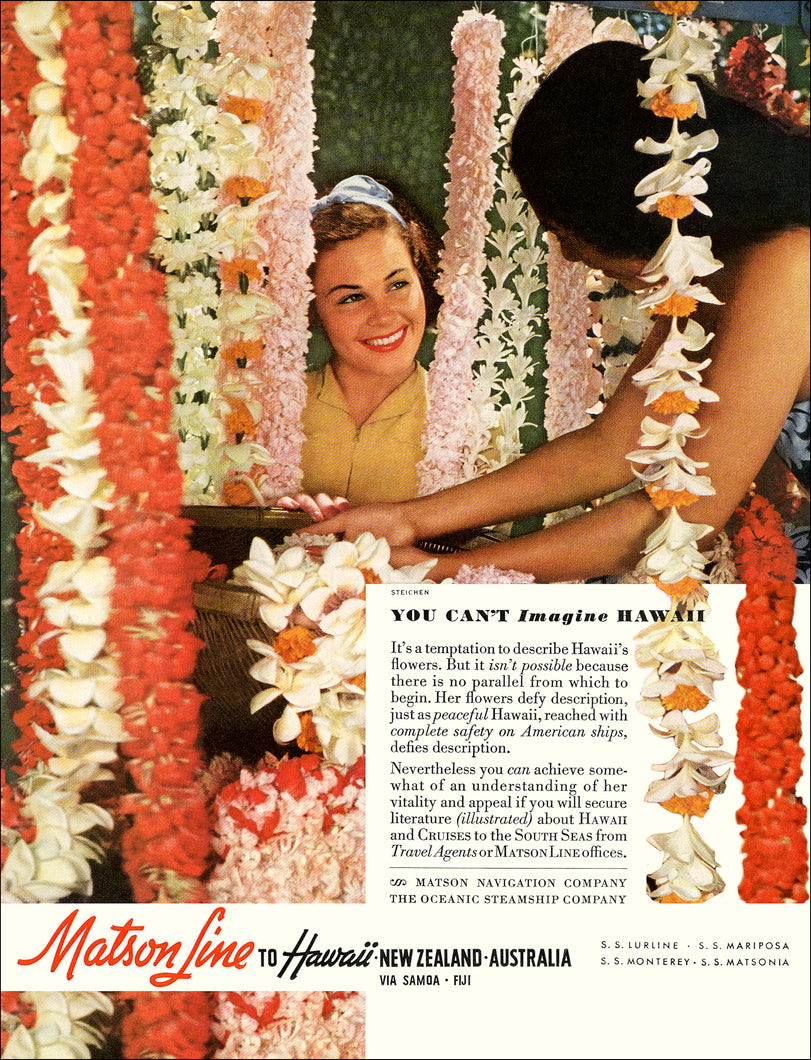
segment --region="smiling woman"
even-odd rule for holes
[[[424,455],[422,440],[427,409],[426,370],[415,361],[427,324],[434,322],[440,301],[435,288],[439,238],[408,202],[365,175],[345,178],[312,207],[316,255],[312,271],[314,291],[313,322],[322,328],[333,351],[328,364],[308,376],[308,397],[302,420],[306,440],[302,449],[303,495],[279,502],[299,506],[316,516],[330,513],[335,497],[357,503],[373,500],[402,500],[417,495],[417,465]]]

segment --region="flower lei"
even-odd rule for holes
[[[782,39],[781,34],[764,41],[757,33],[740,39],[733,47],[728,56],[724,73],[726,82],[739,97],[788,125],[809,124],[809,100],[797,100],[785,86],[786,76],[785,61],[775,52]]]
[[[704,112],[700,91],[691,74],[712,72],[713,45],[680,25],[677,16],[698,5],[657,3],[656,7],[673,15],[672,24],[664,39],[646,54],[651,61],[651,77],[639,87],[644,106],[672,121],[670,136],[662,143],[649,138],[636,144],[637,151],[671,156],[667,162],[637,184],[641,211],[655,211],[672,220],[671,233],[639,276],[656,287],[639,300],[655,314],[671,316],[670,332],[648,366],[634,376],[634,382],[646,391],[646,405],[669,422],[647,416],[642,422],[641,448],[628,454],[629,460],[645,469],[636,471],[657,510],[669,510],[661,526],[649,537],[639,569],[672,598],[668,617],[638,634],[637,663],[653,670],[644,687],[639,709],[662,724],[656,735],[674,740],[678,752],[670,761],[652,767],[664,776],[651,784],[645,799],[684,817],[676,832],[653,835],[648,841],[664,853],[663,865],[649,876],[649,896],[661,902],[698,902],[723,890],[712,850],[700,839],[689,818],[705,814],[713,794],[723,790],[725,777],[714,770],[732,759],[717,749],[721,742],[716,714],[689,723],[683,712],[701,710],[713,697],[713,684],[724,672],[711,641],[702,633],[699,621],[682,621],[678,608],[688,609],[703,600],[704,560],[695,543],[712,528],[682,521],[679,508],[715,491],[707,477],[696,473],[703,466],[690,459],[682,449],[688,439],[704,435],[692,414],[701,401],[716,401],[718,396],[700,386],[701,372],[711,361],[693,362],[682,351],[700,351],[710,340],[698,323],[689,319],[681,331],[677,321],[692,314],[700,301],[718,304],[709,289],[692,281],[722,267],[712,256],[709,239],[681,235],[677,220],[696,209],[707,212],[698,197],[707,187],[704,176],[710,167],[709,160],[689,161],[716,146],[717,136],[711,129],[691,138],[679,132],[678,121]]]
[[[222,327],[220,369],[221,386],[230,407],[226,424],[229,440],[241,443],[228,448],[229,455],[239,453],[232,475],[221,493],[227,503],[264,502],[260,486],[274,459],[258,441],[263,419],[280,396],[267,394],[267,383],[282,363],[277,351],[269,346],[271,332],[283,307],[270,296],[279,262],[273,260],[273,239],[267,239],[267,217],[275,208],[272,190],[279,186],[276,114],[290,78],[287,71],[282,72],[272,29],[274,5],[215,3],[214,37],[219,46],[220,60],[215,71],[221,118],[232,121],[242,137],[242,151],[225,162],[219,197],[219,230],[223,237],[223,250],[218,254],[221,295],[219,310]],[[308,291],[301,291],[302,305],[306,307]]]
[[[490,230],[486,238],[488,251],[484,316],[479,325],[477,343],[482,362],[476,367],[477,383],[486,399],[497,405],[498,419],[490,433],[489,450],[478,455],[477,473],[497,468],[521,456],[521,427],[532,426],[527,419],[527,402],[534,392],[529,382],[536,364],[525,347],[541,335],[541,323],[532,303],[532,295],[542,288],[541,267],[546,256],[538,241],[538,222],[521,193],[508,162],[508,147],[513,127],[521,110],[536,88],[542,68],[534,57],[524,56],[516,59],[513,69],[514,88],[507,96],[507,110],[498,120],[500,142],[497,154],[496,189],[493,206],[502,226]]]
[[[435,356],[428,379],[429,409],[422,441],[426,455],[417,467],[420,494],[432,493],[474,472],[476,454],[484,447],[494,411],[489,402],[472,402],[474,387],[472,364],[477,357],[476,326],[484,308],[485,237],[489,229],[486,213],[493,198],[495,167],[492,157],[497,145],[495,123],[498,101],[499,63],[502,51],[503,24],[491,15],[469,10],[461,15],[452,33],[452,47],[456,58],[453,105],[455,130],[448,156],[449,182],[446,217],[448,227],[441,256],[437,288],[444,300],[438,320]],[[479,424],[471,424],[471,416],[479,417]]]
[[[28,275],[30,245],[49,223],[43,216],[33,227],[27,216],[33,199],[31,178],[21,171],[35,116],[27,107],[28,96],[39,79],[36,54],[23,45],[14,27],[16,0],[3,0],[2,9],[3,68],[2,149],[1,228],[4,290],[9,312],[9,332],[3,356],[11,377],[4,386],[13,411],[3,418],[3,430],[14,433],[8,437],[17,457],[11,466],[24,498],[19,514],[23,525],[16,539],[20,554],[21,599],[17,605],[21,628],[17,666],[21,678],[23,706],[13,718],[21,736],[12,744],[24,773],[52,754],[38,738],[35,726],[54,732],[53,718],[44,703],[28,691],[41,671],[60,668],[64,663],[53,629],[46,617],[38,592],[52,562],[68,559],[73,552],[68,539],[39,525],[33,517],[32,504],[46,504],[60,494],[56,472],[25,459],[46,447],[48,426],[34,405],[58,400],[54,375],[43,359],[29,356],[29,342],[47,337],[56,325],[45,284],[38,272]]]
[[[421,581],[435,562],[431,560],[396,572],[389,564],[390,551],[387,543],[365,532],[355,542],[332,541],[317,560],[306,551],[307,538],[288,538],[277,556],[262,538],[253,540],[248,560],[234,571],[234,581],[251,587],[265,598],[259,616],[273,634],[267,641],[250,639],[247,645],[262,657],[249,671],[258,682],[270,686],[251,700],[252,713],[281,698],[286,705],[274,726],[274,738],[282,744],[297,740],[308,750],[319,749],[327,762],[352,766],[365,749],[365,587],[371,582]],[[316,538],[317,544],[324,545],[325,538]]]
[[[327,765],[314,754],[269,764],[258,770],[242,770],[238,779],[221,789],[215,803],[216,819],[213,846],[220,859],[208,884],[211,901],[268,902],[363,902],[365,898],[365,760],[361,757],[348,769]]]
[[[544,404],[544,425],[547,439],[551,440],[587,424],[590,420],[587,410],[597,401],[600,391],[600,376],[596,369],[595,352],[587,334],[593,322],[587,284],[589,270],[583,263],[566,261],[562,255],[557,237],[547,232],[548,323],[550,334],[547,346],[546,393]],[[544,72],[548,74],[568,56],[592,41],[594,22],[588,9],[571,5],[553,4],[550,8],[546,26],[547,48],[543,61]]]
[[[165,271],[168,314],[174,353],[174,370],[180,380],[173,396],[173,425],[180,439],[179,460],[184,473],[184,494],[189,503],[218,498],[229,467],[221,409],[224,402],[218,388],[216,357],[221,343],[216,255],[222,240],[218,232],[217,185],[225,159],[234,152],[233,133],[220,118],[212,85],[214,63],[207,59],[212,24],[198,3],[158,3],[153,6],[155,46],[165,50],[148,71],[150,90],[147,101],[153,134],[150,143],[150,177],[157,211],[151,253]]]
[[[308,304],[313,292],[306,272],[314,258],[314,243],[309,208],[316,196],[308,175],[313,167],[315,113],[312,98],[312,54],[307,45],[314,17],[314,0],[278,0],[274,3],[248,4],[268,26],[261,38],[278,64],[284,89],[277,94],[263,113],[262,124],[267,143],[271,144],[269,181],[274,194],[259,219],[259,231],[268,244],[269,287],[279,314],[262,322],[263,353],[258,365],[263,416],[257,430],[257,441],[273,454],[274,464],[266,470],[260,486],[265,501],[298,486],[301,480],[301,448],[304,438],[300,423],[306,397],[305,365],[308,340]]]
[[[91,1057],[90,1047],[103,1047],[113,1011],[113,1004],[106,994],[86,991],[60,992],[4,992],[2,996],[3,1011],[2,1054],[6,1059],[41,1056],[60,1056]]]
[[[60,5],[22,3],[16,9],[18,35],[39,59],[38,69],[43,79],[30,90],[28,106],[36,118],[30,130],[30,150],[20,162],[20,174],[31,181],[33,194],[27,213],[30,224],[47,223],[29,245],[29,269],[42,279],[51,308],[53,331],[30,342],[29,351],[39,350],[50,374],[39,378],[49,400],[34,398],[30,409],[41,418],[48,432],[43,444],[24,459],[52,471],[30,509],[39,526],[62,537],[70,547],[45,569],[36,590],[47,625],[45,636],[58,638],[60,657],[51,667],[40,668],[26,690],[51,712],[54,731],[47,731],[32,720],[33,731],[49,753],[46,760],[35,761],[35,748],[27,747],[28,768],[11,800],[19,809],[19,823],[29,820],[27,828],[4,828],[4,839],[10,850],[3,867],[3,897],[13,901],[53,900],[77,892],[88,896],[91,890],[90,859],[101,860],[104,851],[96,835],[112,831],[113,819],[105,808],[80,800],[84,786],[113,778],[103,765],[117,760],[117,743],[125,735],[118,712],[122,699],[116,688],[117,666],[107,646],[104,625],[110,610],[111,570],[106,557],[96,554],[104,542],[101,511],[109,507],[111,484],[99,459],[100,444],[93,435],[100,422],[91,378],[92,361],[87,342],[90,321],[80,307],[80,291],[88,274],[87,257],[72,239],[67,218],[77,210],[77,185],[70,161],[78,142],[63,113],[67,71],[63,51],[68,15]]]
[[[132,1007],[121,1019],[122,1056],[127,1060],[139,1060],[144,1057],[204,1057],[209,1055],[211,1040],[211,1027],[208,995],[198,991],[171,992],[121,992],[119,1000],[132,1002]]]
[[[233,504],[262,503],[300,481],[301,413],[306,397],[307,304],[312,293],[306,273],[314,252],[308,208],[315,195],[307,175],[312,166],[314,116],[311,97],[312,68],[306,44],[313,18],[312,4],[261,3],[214,3],[215,19],[209,19],[199,1],[156,4],[157,38],[168,51],[154,70],[150,101],[157,130],[152,153],[152,179],[163,215],[153,251],[171,274],[168,289],[180,384],[175,393],[175,420],[180,437],[186,501]],[[209,59],[212,40],[220,58]]]
[[[193,618],[192,583],[205,575],[206,558],[188,551],[186,523],[179,518],[182,480],[177,461],[177,442],[169,430],[172,386],[170,337],[160,299],[164,280],[144,260],[152,239],[153,206],[150,201],[145,127],[139,119],[143,109],[131,48],[131,13],[127,6],[88,2],[70,4],[71,22],[65,33],[66,95],[78,140],[74,168],[79,188],[72,225],[77,243],[84,248],[89,270],[81,289],[90,302],[90,336],[93,347],[93,380],[100,417],[97,430],[103,466],[111,484],[107,557],[115,575],[107,633],[122,672],[117,691],[123,697],[130,773],[138,791],[121,798],[120,811],[133,817],[122,842],[122,855],[137,900],[199,900],[205,893],[200,881],[208,853],[208,821],[203,797],[193,781],[201,760],[195,745],[200,695],[189,681],[199,644],[187,628]],[[87,88],[104,74],[105,86],[88,98]]]
[[[304,1056],[313,1057],[339,1056],[348,1060],[358,1060],[365,1056],[365,1002],[362,994],[349,992],[277,993],[252,993],[222,993],[218,995],[214,1033],[223,1046],[214,1057]]]
[[[808,812],[794,791],[801,775],[801,687],[796,679],[801,672],[792,622],[795,594],[796,555],[774,507],[755,494],[738,513],[743,519],[735,540],[737,567],[747,589],[738,609],[739,631],[736,670],[739,683],[745,691],[737,721],[738,743],[734,769],[743,786],[745,804],[737,812],[737,822],[743,826],[743,878],[738,890],[745,903],[807,902],[808,852],[803,830]]]

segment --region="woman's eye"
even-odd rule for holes
[[[338,305],[350,304],[359,300],[364,296],[359,292],[355,292],[346,296],[345,296],[339,300]]]
[[[399,290],[409,286],[409,281],[405,280],[399,280],[394,282],[391,286],[390,290]]]

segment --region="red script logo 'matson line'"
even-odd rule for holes
[[[89,916],[73,930],[79,910],[75,909],[64,918],[40,953],[33,957],[17,959],[18,965],[33,965],[44,959],[51,952],[50,970],[55,973],[63,962],[67,962],[66,979],[72,980],[78,963],[91,967],[119,965],[168,969],[150,974],[149,983],[158,988],[172,986],[180,979],[191,979],[193,973],[187,970],[205,966],[244,969],[247,960],[254,949],[254,943],[226,942],[212,938],[223,931],[219,924],[225,917],[225,907],[219,906],[211,912],[183,960],[183,941],[158,941],[150,937],[144,938],[145,925],[135,925],[131,917],[122,925],[110,925],[109,935],[90,939],[90,933],[96,921],[96,915]],[[175,963],[181,960],[183,964],[175,971]]]

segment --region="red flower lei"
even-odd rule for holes
[[[783,66],[775,60],[760,36],[752,35],[740,39],[730,51],[725,71],[727,84],[738,97],[789,126],[801,124],[803,115],[808,106],[808,101],[796,101],[785,86],[786,72]]]
[[[73,169],[74,210],[71,222],[73,241],[84,249],[88,270],[81,292],[88,299],[94,366],[91,382],[103,420],[98,429],[103,467],[114,488],[106,555],[116,572],[107,634],[118,655],[125,706],[121,711],[130,737],[123,747],[137,792],[123,796],[119,809],[133,818],[121,846],[136,900],[204,901],[202,880],[209,852],[209,823],[204,797],[195,780],[201,757],[195,745],[200,694],[189,682],[200,642],[186,629],[193,618],[192,583],[204,577],[208,559],[188,550],[186,522],[179,517],[182,479],[177,460],[177,442],[170,425],[172,347],[162,299],[165,281],[145,258],[152,240],[154,207],[150,200],[146,126],[139,120],[144,111],[132,49],[131,4],[99,1],[69,4],[70,19],[61,41],[66,64],[66,108],[71,129],[80,138]]]
[[[745,802],[737,814],[738,823],[743,825],[743,878],[738,890],[743,901],[755,903],[803,902],[807,900],[808,853],[802,829],[806,819],[806,808],[794,793],[801,774],[801,688],[796,678],[801,672],[792,622],[795,594],[796,557],[775,508],[756,494],[745,509],[738,509],[743,521],[735,539],[738,571],[746,584],[746,596],[738,607],[739,651],[736,663],[738,681],[745,690],[737,721],[738,745],[734,771],[743,784]]]
[[[209,997],[204,992],[126,992],[118,995],[120,999],[133,1001],[133,1007],[123,1018],[121,1023],[122,1055],[127,1060],[139,1060],[143,1057],[173,1057],[179,1060],[196,1060],[209,1054],[210,1032]]]
[[[21,598],[17,604],[21,627],[16,665],[21,676],[23,706],[13,717],[20,734],[12,746],[21,763],[14,770],[24,774],[39,761],[47,761],[52,753],[36,738],[34,723],[51,732],[55,729],[49,709],[39,701],[28,697],[27,690],[42,670],[64,666],[56,637],[47,636],[54,628],[46,619],[37,594],[52,562],[71,558],[72,550],[68,540],[35,524],[31,508],[34,502],[50,503],[59,487],[57,471],[26,462],[24,458],[45,448],[49,427],[33,408],[33,401],[51,403],[58,399],[51,370],[30,356],[30,342],[48,335],[57,327],[45,285],[39,275],[28,273],[30,243],[48,224],[44,221],[32,229],[27,216],[33,197],[33,186],[20,172],[34,118],[27,106],[28,94],[39,79],[36,56],[22,43],[14,27],[16,2],[3,0],[0,10],[2,31],[3,101],[0,174],[2,182],[0,242],[5,276],[3,287],[9,314],[9,334],[2,353],[11,377],[4,386],[12,411],[3,417],[2,425],[16,454],[11,467],[25,499],[19,511],[22,527],[15,539],[20,553]]]

